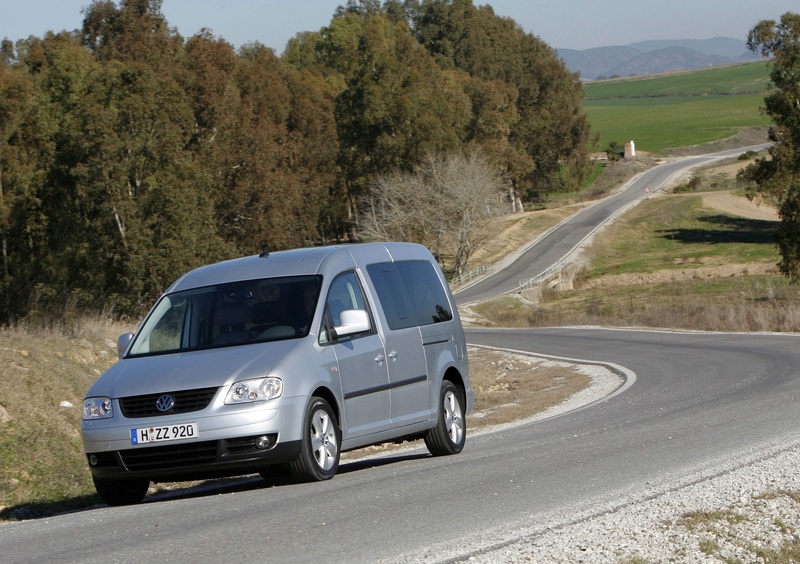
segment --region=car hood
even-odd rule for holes
[[[239,380],[266,376],[277,362],[302,341],[292,340],[236,346],[180,353],[121,359],[97,380],[89,390],[87,396],[105,396],[116,398],[192,389],[227,386]]]

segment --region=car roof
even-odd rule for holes
[[[304,248],[264,253],[224,261],[200,267],[189,272],[178,279],[167,289],[168,293],[212,285],[245,280],[252,280],[273,277],[304,275],[314,275],[333,276],[344,270],[379,262],[386,262],[394,260],[429,260],[433,257],[424,246],[410,243],[361,243],[355,244]]]

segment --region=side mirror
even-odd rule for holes
[[[118,358],[122,358],[126,352],[133,338],[134,334],[132,333],[126,333],[119,336],[117,342],[117,346]]]
[[[363,310],[345,310],[340,313],[340,325],[333,328],[337,338],[339,338],[365,332],[370,330],[370,323],[367,311]]]

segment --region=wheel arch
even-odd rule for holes
[[[466,392],[466,387],[462,376],[458,369],[451,365],[445,372],[442,381],[449,381],[455,385],[459,390],[462,395],[462,400],[466,400],[465,396]]]
[[[335,415],[337,423],[341,430],[342,424],[340,406],[335,394],[328,388],[324,386],[320,386],[315,389],[309,397],[309,402],[312,397],[318,397],[324,399],[329,404]]]

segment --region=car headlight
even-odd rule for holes
[[[85,399],[83,403],[83,420],[92,420],[109,418],[113,417],[113,407],[111,398],[107,397],[91,397]]]
[[[283,384],[281,378],[271,377],[265,377],[237,382],[232,385],[225,399],[225,405],[237,404],[260,401],[264,401],[277,398],[281,396],[283,388]]]

